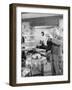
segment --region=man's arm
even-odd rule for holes
[[[52,39],[52,43],[57,46],[59,46],[63,44],[64,43],[60,40],[54,39]]]

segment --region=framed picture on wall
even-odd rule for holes
[[[10,80],[9,84],[12,86],[18,86],[37,85],[52,84],[63,83],[69,83],[70,81],[70,7],[63,6],[59,6],[41,5],[23,4],[18,4],[14,3],[16,4],[10,4]]]

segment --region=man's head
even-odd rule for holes
[[[44,36],[44,32],[41,32],[42,36]]]
[[[52,39],[49,34],[48,36],[48,41],[51,41]]]

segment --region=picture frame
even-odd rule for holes
[[[10,58],[9,65],[10,69],[9,70],[9,84],[12,86],[23,86],[38,85],[55,84],[66,83],[70,83],[70,7],[64,6],[55,6],[47,5],[43,5],[25,4],[13,3],[9,5],[10,18],[10,22],[9,20],[10,28],[10,49]]]

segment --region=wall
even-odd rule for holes
[[[57,26],[60,18],[62,18],[62,16],[52,16],[48,17],[41,17],[35,18],[23,19],[23,21],[28,22],[32,23],[31,24],[31,26],[35,26],[46,25],[50,25]]]
[[[50,85],[35,86],[21,87],[12,87],[8,85],[9,75],[9,4],[12,3],[27,3],[31,4],[29,3],[40,4],[55,5],[65,6],[72,6],[72,0],[0,0],[0,90],[45,90],[43,89],[48,90],[72,90],[72,82],[70,84],[64,84]],[[71,18],[72,16],[72,12],[71,13]],[[71,7],[71,11],[72,11],[72,7]],[[71,77],[71,82],[72,80],[72,79]],[[72,30],[72,25],[71,28]],[[71,74],[72,76],[72,71]],[[72,64],[72,62],[70,63]],[[71,66],[72,69],[72,65]],[[72,31],[71,32],[72,34]],[[71,37],[72,39],[72,36]]]

